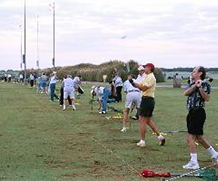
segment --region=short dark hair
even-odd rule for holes
[[[206,71],[204,67],[200,66],[198,70],[198,72],[199,72],[203,73],[201,75],[201,80],[204,80],[206,76]]]

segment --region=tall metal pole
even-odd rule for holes
[[[24,82],[26,85],[27,81],[26,66],[26,0],[24,0],[24,53],[23,57],[24,69]]]
[[[21,32],[21,38],[20,51],[20,60],[21,58],[20,67],[22,71],[23,58],[23,54],[22,45],[22,39],[23,41],[22,34],[22,25],[19,25],[19,27],[21,31],[20,34]]]
[[[52,60],[53,68],[55,68],[55,2],[53,2],[53,59]]]
[[[37,57],[36,64],[39,71],[39,17],[40,16],[36,15],[37,29]]]

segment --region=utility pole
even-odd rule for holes
[[[24,0],[24,52],[23,56],[24,70],[24,83],[27,84],[27,80],[26,65],[26,0]]]
[[[20,46],[20,57],[21,61],[20,62],[20,67],[22,71],[23,58],[23,54],[22,45],[23,47],[22,42],[23,41],[22,34],[22,25],[19,25],[20,31],[20,39],[21,37]]]
[[[36,64],[39,71],[39,17],[37,14],[36,16],[37,30],[37,57]]]
[[[53,54],[52,63],[54,70],[55,68],[55,62],[56,64],[55,59],[55,2],[53,2],[53,4],[48,5],[52,8],[53,16]]]

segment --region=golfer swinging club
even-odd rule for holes
[[[160,139],[160,143],[159,145],[163,146],[165,143],[165,138],[161,135],[159,130],[158,128],[151,118],[154,108],[155,103],[154,99],[154,95],[156,83],[156,79],[153,73],[155,67],[154,66],[152,63],[147,63],[145,66],[144,64],[146,77],[141,83],[134,83],[133,79],[129,79],[130,83],[135,87],[136,87],[142,91],[142,99],[141,101],[139,114],[140,128],[141,139],[137,144],[137,146],[144,147],[145,145],[145,135],[147,124],[156,134],[159,141]]]
[[[193,80],[192,81],[184,92],[184,96],[188,96],[187,103],[188,114],[187,117],[187,125],[188,131],[187,136],[187,140],[189,147],[191,159],[190,160],[187,164],[182,167],[185,169],[198,169],[199,167],[196,150],[195,142],[195,138],[202,144],[204,148],[208,150],[208,151],[211,156],[212,161],[217,164],[218,164],[218,153],[214,149],[204,137],[203,132],[203,128],[206,118],[206,114],[204,109],[205,103],[205,101],[209,101],[210,89],[210,85],[206,82],[201,81],[204,80],[206,75],[206,71],[205,71],[204,67],[198,66],[200,67],[195,67],[191,75]]]
[[[140,107],[141,97],[141,93],[139,89],[133,86],[132,85],[128,80],[133,78],[132,75],[128,75],[128,79],[124,82],[124,92],[126,93],[125,108],[124,114],[123,117],[123,129],[122,127],[121,132],[126,132],[127,130],[127,124],[129,117],[129,113],[135,103],[137,109],[137,113]]]

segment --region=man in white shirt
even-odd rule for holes
[[[138,110],[140,108],[141,96],[141,91],[137,88],[133,87],[131,83],[130,84],[129,79],[132,79],[132,77],[133,76],[129,75],[127,80],[124,83],[124,91],[126,94],[125,109],[123,117],[123,128],[121,130],[122,132],[126,132],[127,128],[127,124],[130,110],[132,109],[134,105],[135,105]],[[133,80],[135,80],[134,78]]]
[[[34,86],[34,82],[35,78],[32,72],[30,75],[30,79],[29,77],[30,81],[30,86],[33,87]]]
[[[74,93],[75,88],[74,87],[75,83],[74,80],[73,80],[71,75],[68,75],[66,79],[64,79],[63,83],[64,95],[64,99],[63,110],[66,110],[66,102],[68,98],[68,96],[70,97],[72,104],[72,106],[73,110],[77,110],[76,109],[74,101],[75,98]]]
[[[111,93],[110,89],[106,87],[94,86],[90,89],[92,89],[91,92],[91,93],[93,97],[96,96],[98,97],[99,108],[97,109],[101,112],[98,113],[106,114],[107,106],[107,102],[108,98]],[[100,111],[101,109],[102,107],[102,111]]]
[[[19,76],[19,80],[22,84],[23,82],[23,74],[20,74]]]
[[[135,81],[136,83],[140,83],[145,79],[146,75],[144,70],[146,69],[141,65],[138,67],[138,75],[136,80]],[[139,110],[138,108],[135,116],[131,116],[132,119],[137,120],[139,119]]]
[[[74,80],[74,86],[77,96],[79,96],[79,94],[83,94],[84,92],[84,91],[80,86],[82,77],[81,76],[81,75],[74,77],[73,82]]]
[[[118,102],[122,101],[122,95],[121,90],[122,92],[123,82],[121,77],[121,73],[117,72],[119,73],[116,73],[116,75],[113,79],[116,89],[116,93],[117,97],[116,95],[116,101]]]
[[[145,79],[146,75],[144,69],[145,69],[141,64],[138,68],[138,75],[136,79],[136,83],[140,83],[141,82]]]

